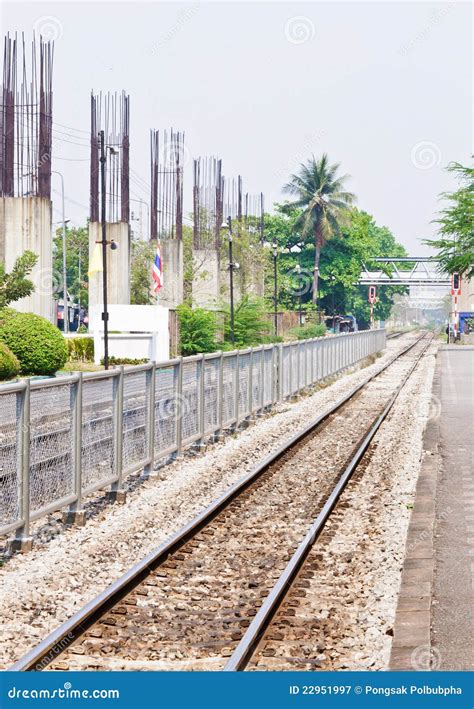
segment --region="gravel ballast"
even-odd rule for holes
[[[2,590],[0,604],[2,621],[0,663],[3,668],[7,667],[135,563],[181,527],[233,483],[251,470],[258,459],[267,455],[317,415],[327,409],[351,387],[362,381],[414,338],[413,333],[389,342],[383,356],[370,366],[342,377],[331,385],[293,403],[280,404],[270,415],[258,420],[254,425],[234,436],[230,436],[198,456],[183,459],[161,469],[155,477],[131,491],[125,505],[106,506],[82,528],[69,528],[47,542],[38,542],[30,554],[13,557],[0,571]],[[396,456],[411,456],[411,478],[414,488],[421,452],[421,435],[424,423],[422,412],[418,412],[416,439],[408,452],[404,445],[396,448]],[[422,386],[429,387],[429,375]],[[392,454],[391,465],[398,465]]]

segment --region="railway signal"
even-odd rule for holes
[[[368,301],[370,304],[370,329],[374,329],[374,305],[377,299],[376,294],[376,285],[370,285],[368,292]]]
[[[453,273],[451,279],[451,295],[460,295],[461,291],[461,277],[459,273]]]

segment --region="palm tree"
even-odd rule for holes
[[[355,200],[355,196],[344,189],[344,184],[349,175],[337,176],[339,163],[331,165],[325,152],[319,160],[312,156],[305,164],[301,164],[298,174],[291,175],[289,182],[283,187],[283,191],[296,197],[296,201],[292,202],[290,206],[299,208],[303,210],[295,225],[301,228],[303,238],[313,237],[315,249],[312,301],[316,306],[318,298],[318,285],[320,252],[326,241],[339,232],[340,226],[348,215],[350,207]]]

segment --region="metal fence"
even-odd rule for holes
[[[279,401],[295,395],[309,386],[337,373],[385,347],[386,335],[383,329],[228,352],[207,354],[103,372],[79,373],[46,380],[20,380],[0,386],[0,536],[15,531],[17,540],[28,538],[31,522],[53,511],[68,507],[70,516],[81,512],[83,498],[96,490],[109,487],[117,493],[128,475],[139,470],[149,471],[157,460],[178,455],[193,444],[198,445],[227,429],[233,428]]]

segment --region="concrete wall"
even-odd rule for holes
[[[158,305],[111,305],[108,307],[109,317],[109,331],[132,332],[138,333],[143,332],[168,332],[168,309]],[[89,331],[92,333],[103,329],[102,312],[102,304],[90,307],[89,316]]]
[[[216,309],[220,296],[220,270],[219,255],[217,251],[209,249],[196,249],[193,251],[194,275],[192,287],[192,298],[194,306],[210,309]]]
[[[130,304],[130,244],[129,225],[123,222],[107,223],[107,240],[114,240],[118,245],[117,250],[111,250],[109,245],[107,249],[107,274],[108,304]],[[89,307],[102,303],[103,299],[102,293],[103,275],[101,271],[89,277]],[[91,259],[97,241],[102,241],[101,223],[91,222],[89,226],[89,258]]]
[[[5,264],[6,271],[11,271],[16,259],[23,254],[25,250],[30,250],[39,256],[38,261],[32,272],[31,279],[35,285],[35,291],[29,296],[12,304],[14,308],[22,312],[32,312],[53,321],[53,292],[62,290],[62,279],[61,274],[53,274],[52,263],[52,241],[51,202],[45,198],[31,197],[22,198],[4,197],[0,199],[0,261]]]
[[[163,266],[163,285],[158,294],[158,302],[161,306],[174,309],[183,302],[183,250],[182,241],[174,239],[165,239],[161,241],[161,251]]]
[[[145,359],[156,362],[162,362],[168,360],[170,355],[169,348],[163,338],[156,333],[147,333],[135,334],[123,333],[109,335],[109,357],[133,359]],[[104,355],[104,340],[102,331],[94,333],[94,358],[95,364],[99,364]]]
[[[148,306],[144,305],[110,305],[108,309],[109,315],[109,356],[132,358],[136,359],[147,358],[153,361],[163,361],[170,357],[169,310],[159,305]],[[89,313],[90,318],[89,331],[94,336],[95,356],[96,364],[103,356],[103,335],[102,304],[91,307]]]
[[[458,312],[474,312],[474,279],[465,279],[463,278],[461,282],[461,293],[458,297],[458,306],[457,308]]]

